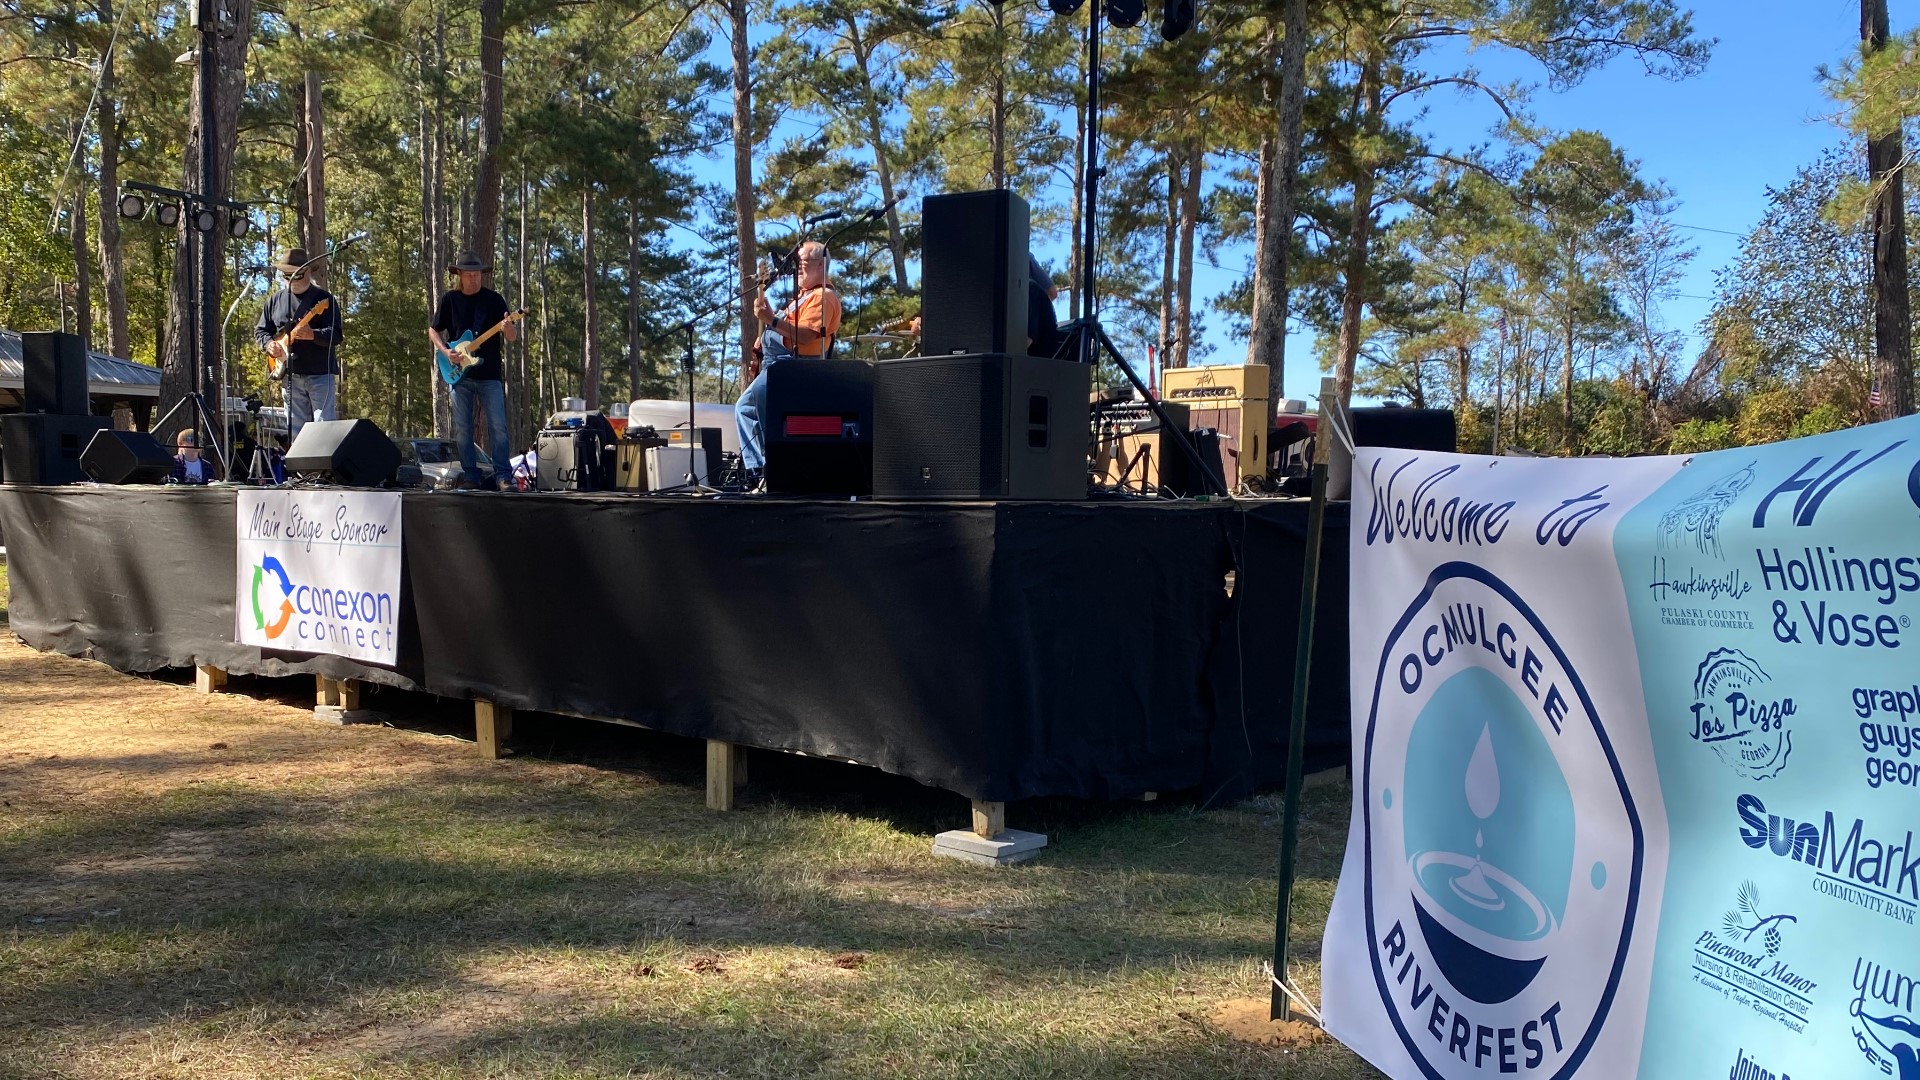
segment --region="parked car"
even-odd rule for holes
[[[400,486],[430,490],[449,490],[461,486],[463,472],[456,444],[450,440],[430,438],[394,439],[402,457],[396,478]],[[488,455],[476,446],[477,465],[482,475],[482,486],[491,485],[496,470]]]

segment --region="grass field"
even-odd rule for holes
[[[721,816],[703,808],[702,746],[687,740],[557,718],[520,717],[520,756],[494,764],[475,758],[468,711],[418,695],[370,695],[401,727],[326,727],[310,719],[311,682],[235,679],[235,694],[204,698],[177,682],[124,676],[93,664],[38,654],[7,639],[0,663],[0,1077],[984,1077],[1345,1078],[1377,1075],[1331,1041],[1287,1049],[1230,1040],[1207,1021],[1222,1002],[1266,995],[1280,801],[1276,797],[1206,811],[1191,804],[1014,803],[1009,822],[1053,837],[1038,863],[999,871],[932,858],[930,835],[963,824],[963,800],[856,767],[757,753],[741,810]],[[1347,794],[1337,785],[1308,795],[1303,906],[1293,931],[1316,993],[1318,940],[1344,836]]]

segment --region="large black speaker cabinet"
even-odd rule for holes
[[[162,484],[168,479],[174,462],[173,454],[149,433],[103,429],[93,435],[80,456],[80,466],[86,476],[97,482],[107,484]]]
[[[1019,355],[920,356],[876,364],[874,383],[874,497],[902,499],[1022,499],[1077,500],[1087,496],[1090,365]]]
[[[1457,451],[1457,419],[1452,409],[1422,409],[1391,407],[1366,407],[1350,409],[1355,446],[1396,448],[1419,451],[1451,453]]]
[[[55,331],[21,332],[20,339],[23,362],[23,411],[70,415],[85,415],[89,413],[87,370],[87,352],[80,336]]]
[[[1026,353],[1029,210],[1023,199],[1008,189],[926,197],[922,205],[922,310],[921,351],[924,355]]]
[[[874,361],[853,360],[788,359],[768,366],[763,427],[766,456],[765,479],[769,492],[787,494],[865,496],[873,491],[873,460]]]
[[[284,463],[287,474],[322,474],[335,483],[347,486],[368,487],[378,486],[394,477],[400,462],[400,450],[375,423],[363,419],[311,421],[303,426],[287,452]]]
[[[0,446],[4,447],[4,475],[7,483],[56,485],[80,482],[86,479],[81,463],[81,457],[95,433],[111,427],[111,418],[33,413],[0,415]]]

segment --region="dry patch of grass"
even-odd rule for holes
[[[328,727],[310,719],[308,683],[235,680],[241,694],[205,698],[174,682],[131,677],[5,643],[0,654],[0,1077],[973,1077],[1349,1078],[1375,1075],[1337,1044],[1269,1045],[1235,1040],[1211,1019],[1224,1002],[1265,995],[1280,805],[1270,798],[1212,812],[1178,804],[1017,803],[1013,823],[1049,832],[1054,843],[1038,863],[999,872],[931,857],[930,834],[962,823],[963,801],[855,768],[758,754],[743,809],[725,816],[704,810],[697,743],[540,716],[519,723],[524,757],[483,763],[427,698],[392,694],[376,703],[405,727]],[[1313,959],[1344,837],[1346,793],[1332,788],[1309,795],[1299,950]]]

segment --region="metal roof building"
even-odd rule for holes
[[[150,404],[159,397],[161,373],[159,368],[114,357],[96,351],[89,353],[87,366],[88,396],[113,400],[126,400],[131,404]],[[0,410],[21,408],[24,382],[24,367],[19,333],[0,328]]]

